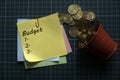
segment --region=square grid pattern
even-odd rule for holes
[[[78,39],[74,38],[71,38],[68,34],[68,30],[69,26],[65,25],[64,26],[68,36],[73,52],[68,55],[67,54],[67,59],[68,63],[66,64],[54,66],[45,67],[41,68],[26,70],[24,69],[24,65],[23,63],[19,63],[16,61],[17,55],[17,25],[16,27],[17,18],[28,18],[26,19],[36,18],[48,15],[56,12],[65,13],[67,12],[67,7],[71,4],[76,3],[80,5],[81,5],[82,9],[85,10],[92,10],[96,12],[97,16],[101,21],[104,26],[104,28],[110,35],[114,40],[118,42],[119,45],[120,41],[120,29],[119,25],[120,21],[120,0],[0,0],[0,80],[67,80],[116,80],[120,80],[120,54],[120,50],[119,46],[117,51],[110,60],[106,61],[102,61],[98,60],[94,57],[89,54],[85,54],[78,49]]]

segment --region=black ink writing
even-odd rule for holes
[[[25,39],[25,43],[28,39],[27,37],[23,38]]]
[[[31,35],[31,34],[36,35],[38,33],[43,31],[43,29],[41,28],[37,29],[33,29],[33,28],[29,31],[25,31],[27,30],[23,31],[23,32],[22,36]]]
[[[27,53],[28,55],[31,51],[32,50],[27,49]]]
[[[25,46],[25,48],[29,48],[30,44],[28,43],[26,43]]]

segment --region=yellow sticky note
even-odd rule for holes
[[[58,14],[56,13],[45,17],[44,17],[36,19],[29,20],[24,22],[21,22],[17,23],[18,30],[20,37],[22,45],[24,55],[25,59],[29,62],[35,62],[44,60],[55,57],[60,56],[66,55],[67,53],[62,32],[61,26],[59,22]]]

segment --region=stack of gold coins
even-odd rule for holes
[[[74,18],[72,19],[79,20],[81,19],[83,14],[81,10],[81,7],[80,6],[76,4],[73,4],[69,6],[68,9],[68,13]]]
[[[95,13],[92,11],[82,11],[80,6],[76,4],[71,4],[68,8],[68,12],[69,14],[64,15],[63,20],[64,22],[70,25],[72,25],[72,27],[70,27],[69,31],[69,35],[72,37],[78,37],[80,41],[80,43],[82,46],[83,47],[84,47],[88,44],[92,37],[96,34],[97,28],[95,26],[97,25],[93,25],[94,21],[96,21],[95,17],[96,19],[96,17]]]

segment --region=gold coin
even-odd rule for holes
[[[78,36],[82,34],[82,31],[80,31],[76,34],[78,34]]]
[[[85,14],[84,18],[87,20],[91,21],[95,20],[96,16],[94,12],[90,11],[89,11]]]
[[[83,14],[82,11],[78,11],[77,14],[71,16],[74,18],[72,19],[79,20],[81,19]]]
[[[75,21],[74,20],[70,23],[68,24],[70,25],[75,25]]]
[[[86,46],[85,43],[81,42],[80,43],[81,48],[84,48]]]
[[[69,24],[70,23],[74,20],[73,19],[71,15],[67,14],[65,14],[63,18],[63,20],[64,22]]]
[[[88,11],[83,11],[83,14],[86,14],[87,12]]]
[[[89,11],[82,11],[83,13],[83,19],[85,19],[86,15],[86,13]]]
[[[63,24],[64,22],[64,20],[63,19],[65,14],[61,13],[58,14],[58,15],[60,23]]]
[[[77,37],[78,35],[79,30],[74,26],[75,27],[70,27],[69,31],[69,35],[72,37]]]
[[[88,30],[84,29],[81,31],[85,32]]]
[[[91,33],[96,34],[96,32],[94,31]]]
[[[90,35],[93,33],[90,31],[86,32]]]
[[[81,12],[81,7],[79,5],[75,4],[71,4],[68,8],[68,13],[72,15],[75,14],[80,10]]]
[[[78,35],[78,36],[81,41],[83,41],[87,38],[88,34],[86,33],[82,33],[84,34]]]

